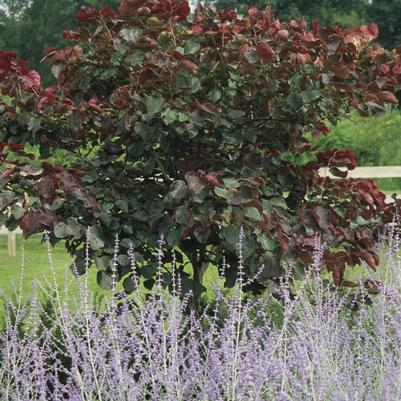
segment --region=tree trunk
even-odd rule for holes
[[[201,300],[203,281],[204,275],[208,267],[208,263],[203,262],[200,257],[196,262],[192,264],[193,266],[194,280],[193,301],[193,305],[195,310],[197,314],[201,314]]]

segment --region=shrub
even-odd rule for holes
[[[101,310],[93,305],[83,277],[77,311],[72,314],[56,282],[48,288],[47,302],[40,303],[35,293],[26,305],[9,303],[6,325],[0,333],[0,399],[6,401],[45,401],[49,399],[76,401],[139,401],[152,400],[197,401],[201,400],[226,401],[303,401],[316,400],[339,401],[393,401],[400,398],[401,386],[399,371],[401,367],[401,312],[399,250],[399,239],[395,240],[383,269],[384,282],[370,307],[362,302],[354,313],[345,307],[351,300],[323,283],[319,275],[324,247],[318,246],[306,278],[298,288],[294,298],[290,298],[288,281],[284,278],[279,288],[285,300],[284,304],[276,304],[282,315],[281,323],[275,324],[269,316],[273,300],[271,296],[245,300],[241,291],[244,284],[242,261],[232,297],[222,296],[218,290],[215,304],[201,316],[186,313],[190,297],[178,298],[180,276],[175,275],[175,265],[164,267],[172,273],[174,288],[171,296],[158,285],[154,295],[145,299],[137,288],[129,299],[122,293],[122,302],[117,297],[109,298]],[[138,280],[133,252],[128,255],[132,264],[133,277]],[[370,293],[361,284],[360,294],[367,300]],[[158,262],[158,274],[164,274],[163,265]]]
[[[284,260],[293,264],[297,277],[310,262],[315,235],[320,233],[329,246],[323,257],[338,286],[342,284],[345,267],[365,261],[374,269],[379,260],[373,249],[373,232],[392,219],[391,207],[384,204],[385,198],[372,181],[332,180],[318,176],[319,167],[330,166],[335,174],[339,174],[337,167],[355,168],[355,155],[350,151],[313,152],[304,134],[311,132],[317,136],[327,132],[326,120],[337,122],[355,108],[363,115],[396,100],[391,92],[401,81],[401,56],[399,51],[389,52],[368,43],[378,35],[376,24],[349,29],[337,27],[322,28],[315,22],[309,31],[304,21],[281,23],[273,16],[270,7],[263,11],[251,8],[246,16],[239,19],[233,11],[197,8],[192,16],[187,1],[156,0],[142,3],[122,0],[118,13],[105,6],[100,10],[85,7],[76,14],[82,28],[62,34],[73,43],[64,49],[48,51],[46,55],[58,84],[47,88],[41,86],[40,76],[11,52],[0,52],[1,92],[12,99],[0,107],[0,135],[3,161],[8,164],[1,174],[1,222],[12,228],[19,224],[26,237],[45,228],[50,231],[52,244],[64,239],[80,273],[85,272],[84,255],[85,227],[91,226],[90,256],[98,268],[98,283],[105,288],[110,288],[114,237],[119,234],[121,249],[133,243],[141,267],[139,271],[149,289],[155,284],[156,265],[146,263],[154,249],[148,246],[164,235],[166,249],[174,249],[185,292],[192,288],[197,296],[201,292],[203,274],[209,263],[218,264],[224,252],[229,266],[226,278],[227,286],[235,285],[236,242],[242,225],[246,234],[243,252],[249,277],[263,264],[263,274],[248,289],[260,292],[269,280],[284,275]],[[57,148],[69,152],[68,164],[52,164],[46,160]],[[117,280],[129,273],[128,259],[122,252],[118,259]],[[34,157],[25,150],[27,145],[38,146],[42,163],[40,168],[29,160]],[[188,262],[194,271],[190,278],[183,269]],[[123,284],[129,292],[133,278],[127,276]],[[167,271],[162,282],[167,286],[172,280]]]

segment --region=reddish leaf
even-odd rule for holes
[[[10,52],[0,51],[0,79],[2,79],[9,73],[11,66],[12,61],[16,60],[17,56],[15,52]]]
[[[193,171],[190,171],[185,174],[185,179],[188,185],[189,189],[195,192],[198,192],[205,188],[206,186],[205,182]]]
[[[202,103],[202,104],[197,101],[195,101],[196,106],[200,109],[208,113],[213,114],[218,114],[222,112],[221,108],[215,104],[214,104],[210,102],[206,102]]]
[[[298,63],[302,64],[306,64],[311,62],[311,57],[309,53],[301,53],[301,52],[296,54],[296,59]]]
[[[137,14],[138,7],[142,5],[144,1],[140,0],[122,0],[121,2],[118,10],[121,15],[126,16],[132,16]]]
[[[21,228],[23,232],[24,238],[26,238],[32,234],[39,231],[40,230],[38,230],[41,225],[39,221],[39,216],[42,214],[39,212],[32,212],[27,214],[21,219],[20,224],[20,228]]]
[[[78,41],[81,39],[81,35],[79,32],[71,30],[67,30],[63,32],[63,37],[68,40],[73,41]]]
[[[43,212],[41,211],[37,211],[28,213],[21,219],[20,224],[20,228],[22,229],[24,237],[26,238],[32,234],[41,231],[42,226],[48,227],[48,228],[52,227],[57,220],[56,216],[55,216],[54,212],[50,211]]]
[[[378,255],[372,252],[364,251],[358,251],[353,253],[362,260],[365,261],[375,272],[377,269],[377,267],[379,263],[379,259]]]
[[[19,170],[16,168],[8,168],[4,170],[1,175],[0,178],[2,180],[9,177],[10,176],[15,172]]]
[[[42,225],[48,227],[52,227],[52,226],[57,220],[57,219],[53,211],[47,211],[45,212],[41,212],[38,216],[38,222]]]
[[[34,70],[32,70],[27,74],[22,76],[21,78],[23,85],[26,90],[32,89],[39,90],[41,85],[41,78],[38,72]]]
[[[364,25],[360,27],[360,29],[362,33],[364,38],[368,41],[370,41],[377,38],[379,33],[378,25],[376,23],[372,23],[366,26]]]
[[[230,8],[227,8],[222,10],[218,9],[215,11],[217,11],[220,18],[221,22],[231,21],[235,21],[233,20],[237,19],[237,14],[234,10]]]
[[[258,8],[254,7],[253,7],[248,10],[248,15],[251,17],[255,17],[259,15],[259,11]]]
[[[272,47],[265,43],[261,43],[257,45],[256,46],[256,52],[262,61],[266,62],[272,60],[276,57],[276,54]]]
[[[142,16],[148,16],[152,13],[151,12],[150,8],[146,7],[139,7],[137,11],[137,15]]]
[[[395,95],[392,93],[388,91],[381,91],[383,92],[379,92],[378,95],[382,101],[390,103],[398,103],[398,101]]]
[[[95,97],[95,98],[90,99],[88,103],[89,108],[90,108],[98,113],[102,113],[102,105],[98,98]]]
[[[199,34],[203,33],[204,30],[201,25],[197,24],[195,25],[193,25],[191,29],[192,29],[193,32]]]
[[[77,12],[76,14],[76,18],[79,24],[80,23],[97,23],[100,17],[100,12],[97,10],[93,8],[89,7],[85,7]]]
[[[343,80],[345,80],[348,76],[350,72],[349,68],[345,65],[339,62],[335,61],[329,61],[326,65],[327,69],[331,72],[335,74],[335,76]]]
[[[112,19],[116,19],[117,17],[117,13],[108,6],[105,6],[101,8],[100,13],[102,16],[107,17]]]
[[[188,1],[184,0],[180,0],[182,1],[168,1],[166,2],[168,6],[172,6],[170,10],[167,6],[167,14],[169,15],[173,15],[175,20],[180,21],[184,20],[190,13],[190,9]],[[165,8],[166,10],[166,5]]]
[[[180,62],[179,66],[184,69],[191,73],[195,73],[198,69],[198,66],[194,63],[189,60],[184,60]]]
[[[340,286],[342,283],[346,265],[346,262],[350,260],[346,252],[339,252],[333,253],[325,250],[323,258],[328,270],[332,273],[333,279],[336,286]]]
[[[45,176],[40,179],[36,186],[39,194],[47,204],[52,204],[54,200],[57,196],[56,190],[58,187],[57,181],[54,177],[50,176]]]
[[[317,159],[321,166],[328,167],[346,167],[351,170],[355,168],[357,161],[355,153],[351,150],[343,150],[333,149],[328,151],[319,153],[317,155]]]
[[[205,158],[191,158],[193,159],[182,160],[178,160],[176,163],[177,168],[180,172],[180,173],[184,175],[188,172],[192,170],[196,170],[200,168],[206,161]]]
[[[75,46],[65,48],[64,50],[52,50],[48,52],[48,56],[51,57],[53,62],[69,63],[73,64],[80,60],[83,54],[83,50],[81,46],[77,45],[73,45]]]
[[[209,174],[202,175],[202,179],[206,181],[208,183],[215,187],[217,186],[221,186],[221,184],[216,174],[214,173],[207,173]]]
[[[284,40],[288,39],[289,35],[289,31],[285,29],[281,29],[283,30],[279,30],[276,34],[276,39],[280,40]]]

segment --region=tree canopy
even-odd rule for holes
[[[304,20],[280,22],[269,8],[262,10],[252,7],[243,18],[231,10],[213,10],[199,6],[193,16],[185,0],[122,0],[118,12],[109,7],[80,9],[76,16],[80,26],[62,33],[71,45],[46,52],[56,84],[44,86],[40,76],[13,52],[0,51],[0,155],[3,162],[0,178],[0,223],[12,228],[20,225],[26,237],[48,229],[52,244],[64,240],[80,274],[85,271],[86,228],[90,226],[89,257],[98,269],[98,283],[110,289],[115,278],[123,280],[128,293],[134,284],[127,252],[131,247],[138,262],[138,273],[150,289],[157,279],[157,262],[153,255],[157,245],[175,256],[176,273],[182,277],[183,288],[201,294],[203,273],[209,264],[220,265],[224,256],[227,262],[226,286],[235,284],[239,252],[248,278],[259,273],[246,289],[259,291],[290,268],[300,278],[311,263],[317,235],[327,246],[322,258],[337,285],[353,285],[343,280],[345,267],[365,262],[373,269],[379,264],[373,235],[395,216],[395,204],[389,205],[373,180],[349,180],[346,170],[356,167],[356,158],[352,151],[334,149],[322,152],[312,147],[305,134],[322,135],[330,134],[325,121],[337,122],[354,109],[365,117],[397,101],[393,93],[401,85],[401,49],[390,52],[371,42],[378,36],[377,24],[351,28],[323,27],[316,22],[309,28]],[[69,161],[49,159],[55,149],[66,153]],[[320,176],[321,167],[329,167],[338,180]],[[166,270],[159,279],[168,287],[173,272]],[[33,146],[39,150],[38,161],[28,150]],[[193,272],[190,276],[185,268],[188,263]]]

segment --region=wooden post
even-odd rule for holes
[[[14,231],[8,233],[8,256],[13,257],[17,256],[16,255],[16,232]]]

